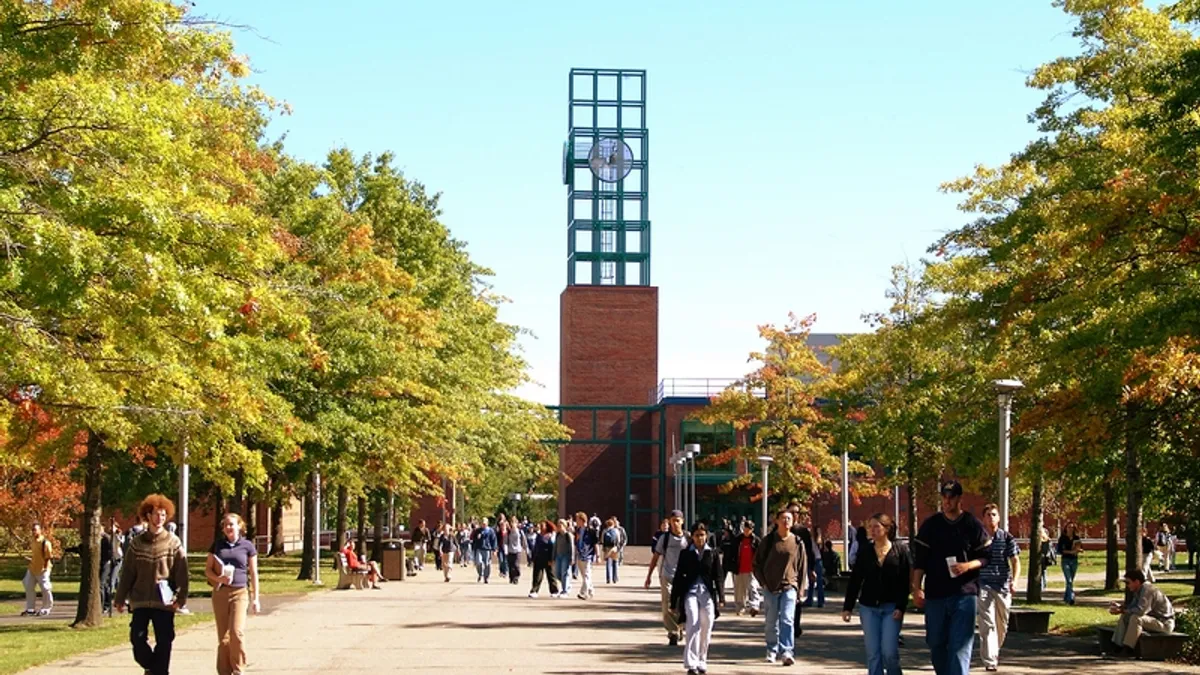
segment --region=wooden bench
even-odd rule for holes
[[[1134,649],[1135,655],[1145,660],[1163,661],[1175,658],[1180,656],[1188,638],[1187,634],[1177,633],[1159,633],[1143,632]],[[1114,642],[1115,626],[1100,626],[1097,630],[1102,653],[1107,654],[1115,653],[1117,646]]]
[[[347,559],[344,553],[338,552],[336,555],[337,565],[337,569],[339,576],[336,588],[340,590],[347,589],[352,587],[358,590],[362,590],[366,586],[368,574],[367,570],[353,570],[349,569]]]
[[[1012,632],[1039,634],[1045,634],[1049,632],[1050,617],[1055,613],[1050,610],[1038,610],[1019,607],[1012,607],[1009,616],[1008,630]]]

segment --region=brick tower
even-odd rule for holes
[[[641,70],[571,69],[567,140],[563,152],[563,179],[567,189],[567,285],[560,298],[560,413],[562,421],[574,431],[572,442],[560,445],[560,514],[578,511],[623,517],[626,522],[651,510],[651,494],[659,485],[647,482],[659,463],[653,446],[662,447],[654,432],[649,398],[658,381],[658,289],[650,285],[650,230],[648,190],[649,149],[646,122],[646,72]]]

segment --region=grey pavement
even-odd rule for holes
[[[641,589],[646,567],[626,564],[620,585],[605,585],[601,566],[594,600],[562,599],[528,599],[530,572],[525,567],[518,587],[493,576],[491,585],[477,584],[473,570],[456,567],[453,582],[445,583],[431,565],[414,579],[386,584],[381,591],[333,591],[309,595],[275,607],[269,614],[250,618],[246,629],[251,673],[404,673],[408,674],[507,673],[566,675],[633,673],[682,673],[681,649],[668,646],[658,616],[658,591]],[[1012,634],[1002,656],[1002,674],[1101,673],[1200,673],[1200,668],[1137,661],[1100,659],[1094,639]],[[856,621],[844,625],[839,618],[840,602],[803,612],[804,634],[797,639],[798,664],[782,671],[799,674],[863,672],[861,635]],[[708,669],[713,675],[779,672],[782,667],[765,664],[761,620],[726,613],[717,623]],[[215,635],[210,624],[181,632],[175,642],[172,672],[178,675],[210,673],[214,670]],[[127,646],[75,657],[26,672],[41,675],[64,673],[99,675],[138,672]],[[930,673],[919,616],[909,616],[904,624],[908,645],[901,650],[905,670]]]

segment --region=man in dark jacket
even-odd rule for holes
[[[802,509],[799,503],[794,501],[789,504],[788,509],[793,515],[793,522],[792,531],[804,545],[806,557],[806,568],[808,572],[808,582],[810,587],[816,583],[817,552],[814,546],[813,537],[810,530],[811,520],[806,511]],[[795,621],[795,635],[802,635],[803,631],[801,623],[803,604],[798,604],[796,608]]]
[[[980,571],[990,560],[991,540],[980,521],[961,509],[962,486],[956,481],[948,480],[941,485],[942,511],[924,520],[913,542],[912,596],[917,607],[925,610],[926,641],[931,651],[931,660],[937,675],[966,675],[969,671],[976,621]],[[862,554],[871,555],[869,549]]]

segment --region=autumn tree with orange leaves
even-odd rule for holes
[[[757,456],[772,456],[770,486],[772,494],[784,499],[809,503],[815,495],[840,493],[841,449],[831,430],[829,413],[823,399],[830,391],[832,372],[807,342],[816,317],[810,316],[801,319],[789,314],[789,322],[782,327],[764,325],[759,327],[759,335],[766,343],[765,350],[751,353],[749,361],[758,365],[755,369],[713,398],[707,407],[693,415],[705,424],[729,424],[738,432],[739,444],[704,460],[715,466],[738,459],[747,460],[752,467],[757,465]],[[732,480],[723,489],[754,485],[761,491],[759,472],[751,471]],[[854,460],[849,468],[856,478],[872,474],[870,467]]]

